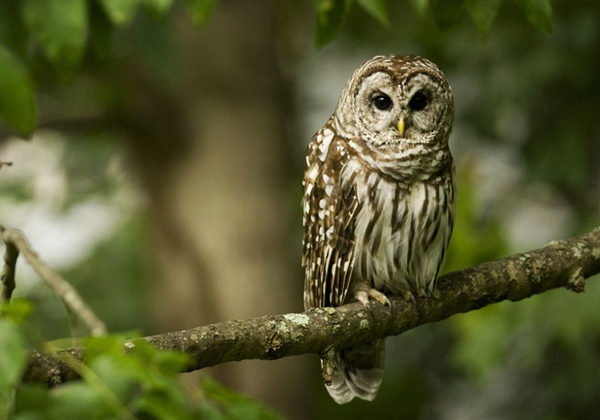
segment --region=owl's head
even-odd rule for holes
[[[335,114],[341,126],[350,127],[369,143],[388,145],[418,143],[431,145],[435,142],[447,142],[452,124],[454,110],[452,93],[448,83],[439,68],[429,60],[416,56],[387,55],[374,57],[355,71],[345,88]]]

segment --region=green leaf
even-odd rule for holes
[[[139,2],[139,0],[99,0],[102,7],[113,24],[118,25],[123,25],[131,22],[136,13]]]
[[[552,32],[553,26],[552,9],[551,0],[515,0],[516,2],[521,8],[528,19],[531,23],[549,33]]]
[[[389,24],[387,10],[385,0],[357,0],[359,5],[372,16],[382,24],[386,26]]]
[[[22,63],[7,50],[0,46],[0,119],[23,135],[30,135],[34,129],[36,116],[33,87],[26,68]]]
[[[110,18],[101,6],[95,2],[90,3],[89,18],[89,38],[88,42],[89,48],[96,58],[100,60],[104,60],[111,56],[112,50],[112,42],[115,29],[115,25],[111,22]]]
[[[316,16],[315,41],[319,48],[331,41],[337,34],[351,6],[352,2],[351,0],[314,0],[312,1]]]
[[[16,54],[21,56],[26,51],[27,41],[27,31],[20,17],[20,11],[18,7],[15,7],[15,1],[0,1],[0,44],[8,48]]]
[[[224,410],[227,419],[251,419],[274,420],[282,420],[280,416],[269,408],[250,398],[236,393],[222,386],[210,378],[205,376],[201,384],[205,395],[208,399],[220,403]]]
[[[18,419],[43,419],[47,418],[46,414],[51,401],[50,397],[50,393],[47,387],[43,385],[33,384],[35,385],[20,385],[15,394],[15,413],[19,414],[15,417]]]
[[[492,24],[496,17],[502,0],[466,0],[465,5],[472,19],[480,31],[484,36],[488,34]]]
[[[431,0],[430,9],[437,24],[440,28],[445,29],[454,25],[460,17],[464,0]]]
[[[187,0],[187,5],[193,20],[198,24],[205,24],[211,16],[213,10],[216,5],[218,0]]]
[[[0,312],[2,317],[6,317],[10,319],[17,324],[21,324],[26,318],[28,318],[33,311],[33,306],[31,302],[27,300],[23,299],[11,299],[11,301],[7,303],[0,305],[1,309]]]
[[[49,413],[48,417],[52,419],[106,419],[110,416],[112,409],[103,397],[102,393],[97,389],[84,382],[79,381],[75,381],[61,386],[54,396],[48,409]]]
[[[20,379],[25,363],[25,354],[24,343],[16,325],[11,321],[4,319],[0,319],[0,394],[5,395]]]
[[[72,77],[78,68],[82,57],[87,37],[87,0],[22,0],[22,13],[23,19],[30,32],[33,39],[40,44],[44,55],[53,63],[59,74],[64,80]]]

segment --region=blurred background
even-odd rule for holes
[[[445,272],[540,246],[549,241],[585,232],[600,224],[600,2],[555,2],[551,33],[533,25],[514,2],[502,2],[490,30],[481,31],[458,1],[454,10],[437,1],[388,2],[388,26],[353,6],[335,39],[319,50],[314,43],[315,13],[309,1],[220,1],[201,27],[180,1],[157,12],[159,1],[127,11],[111,9],[109,1],[86,1],[88,24],[82,33],[83,44],[62,50],[44,50],[44,37],[36,38],[35,4],[22,13],[10,0],[0,6],[0,40],[25,62],[37,94],[37,127],[30,140],[19,139],[8,125],[0,125],[0,159],[14,164],[0,170],[0,224],[22,229],[42,258],[72,282],[113,332],[137,331],[145,335],[226,320],[302,310],[300,183],[306,143],[333,111],[342,88],[354,69],[374,54],[422,54],[438,64],[450,81],[456,100],[456,117],[451,143],[458,174],[458,212]],[[206,373],[234,389],[257,398],[289,419],[385,418],[390,419],[590,419],[597,415],[600,393],[600,280],[591,278],[582,296],[559,289],[516,303],[505,302],[389,338],[386,374],[379,396],[373,403],[356,402],[339,407],[330,399],[321,383],[318,357],[311,355],[271,361],[244,361],[181,376],[191,388]],[[19,261],[16,294],[35,301],[34,324],[40,327],[42,341],[70,335],[65,309],[29,268]],[[440,17],[431,11],[445,7],[451,11]]]

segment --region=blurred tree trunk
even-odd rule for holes
[[[174,16],[176,52],[181,73],[177,75],[177,97],[136,98],[134,109],[151,104],[152,108],[138,124],[146,126],[132,143],[134,155],[138,158],[143,181],[150,194],[157,235],[155,251],[158,269],[153,305],[159,330],[174,330],[221,320],[301,310],[301,272],[299,266],[298,204],[300,186],[296,184],[285,127],[290,118],[290,84],[283,79],[276,62],[278,13],[281,3],[247,1],[221,2],[206,28],[197,29],[182,12]],[[273,362],[251,361],[226,365],[208,371],[228,386],[256,397],[291,418],[305,418],[307,386],[305,360],[292,359]],[[160,88],[134,71],[128,83],[147,85],[135,90],[143,92],[159,92]]]

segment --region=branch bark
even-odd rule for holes
[[[600,272],[600,228],[566,240],[552,242],[542,248],[447,274],[440,278],[438,287],[433,295],[424,300],[418,299],[415,304],[400,297],[390,297],[391,309],[376,304],[369,310],[356,302],[337,308],[317,308],[304,312],[227,321],[176,332],[172,332],[142,338],[161,349],[178,351],[190,355],[193,361],[186,370],[194,370],[226,362],[248,359],[274,359],[308,353],[321,353],[331,348],[344,348],[378,338],[398,334],[423,324],[442,320],[454,314],[470,311],[504,300],[517,301],[555,288],[564,287],[579,292],[583,291],[585,279]],[[70,355],[82,360],[85,349],[73,348],[56,352],[32,351],[29,356],[28,365],[23,378],[27,382],[38,382],[56,385],[78,376],[65,361]],[[133,339],[126,347],[133,348],[137,342]]]

